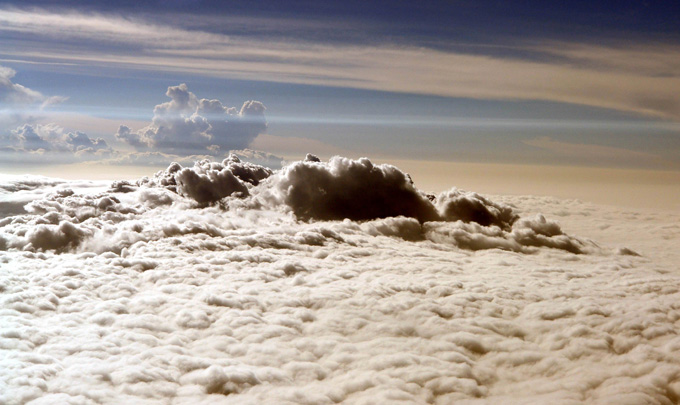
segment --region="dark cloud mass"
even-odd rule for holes
[[[188,88],[186,84],[168,87],[166,95],[172,100],[154,107],[154,116],[150,125],[135,132],[122,124],[116,134],[117,139],[128,144],[141,151],[150,150],[182,155],[206,153],[213,155],[223,154],[232,149],[243,149],[248,147],[255,137],[266,130],[265,106],[257,101],[245,101],[240,110],[233,107],[227,108],[218,100],[198,99]]]
[[[334,157],[326,164],[309,157],[306,161],[294,163],[285,167],[272,181],[275,195],[281,196],[283,200],[300,219],[340,220],[347,218],[354,220],[365,220],[403,215],[408,217],[412,217],[424,222],[438,219],[438,215],[434,207],[424,194],[417,190],[409,177],[394,166],[386,165],[374,165],[367,159],[352,160],[346,158]]]

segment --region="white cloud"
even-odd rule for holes
[[[65,133],[64,129],[54,124],[41,125],[37,123],[44,114],[44,108],[65,101],[66,97],[56,96],[46,96],[39,92],[13,82],[12,79],[16,73],[13,69],[0,66],[0,121],[0,154],[5,162],[19,163],[35,161],[49,162],[53,160],[54,156],[44,159],[42,155],[46,152],[59,152],[69,155],[66,160],[72,160],[74,155],[80,155],[97,153],[102,154],[104,150],[111,152],[103,139],[92,139],[82,132]]]
[[[0,137],[0,151],[7,160],[42,162],[79,161],[96,159],[109,157],[115,153],[102,138],[93,139],[83,132],[69,132],[55,124],[37,124],[33,125],[25,124]]]
[[[34,90],[25,87],[19,84],[13,83],[11,79],[13,78],[16,73],[14,70],[0,65],[0,99],[3,103],[18,104],[25,104],[44,101],[46,97]]]
[[[95,162],[104,165],[152,166],[159,167],[167,167],[171,162],[176,162],[184,166],[191,166],[198,161],[214,159],[214,155],[177,155],[160,152],[134,152],[128,153],[118,152],[114,158],[104,159]],[[226,156],[233,155],[241,160],[263,166],[272,169],[280,169],[285,162],[284,158],[270,153],[257,150],[247,149],[229,151]]]
[[[185,84],[168,87],[166,94],[172,100],[154,107],[154,117],[150,125],[135,132],[122,124],[116,134],[116,138],[140,150],[150,149],[163,152],[188,155],[186,154],[209,153],[215,155],[221,154],[231,149],[242,149],[248,147],[258,134],[264,132],[267,126],[264,114],[265,108],[262,103],[255,101],[246,101],[238,111],[235,107],[225,108],[219,100],[198,99]]]
[[[41,103],[41,107],[45,107],[54,104],[59,104],[68,98],[61,96],[46,96],[41,93],[14,82],[12,80],[16,73],[13,69],[4,66],[0,66],[0,101],[7,106],[16,105],[24,105],[28,104]]]
[[[51,187],[53,191],[27,205],[28,213],[1,219],[0,282],[0,403],[149,402],[204,403],[224,401],[250,403],[469,403],[620,402],[672,403],[680,392],[680,342],[675,325],[678,315],[677,245],[680,231],[667,225],[679,221],[678,213],[646,213],[541,197],[507,196],[494,203],[484,197],[486,209],[511,205],[520,217],[509,230],[467,222],[424,222],[402,216],[364,221],[299,221],[290,211],[257,203],[256,187],[274,187],[273,178],[248,187],[253,202],[227,197],[222,206],[195,207],[195,202],[172,191],[168,181],[183,170],[176,166],[156,176],[155,186],[118,183],[108,191],[84,189],[82,183],[27,179],[0,186],[11,193]],[[556,223],[536,214],[559,217],[565,228],[599,236],[598,245],[566,235]],[[589,254],[573,255],[564,244],[591,245]],[[621,255],[620,242],[643,256]],[[310,157],[304,166],[334,167]],[[192,170],[210,170],[204,161]]]

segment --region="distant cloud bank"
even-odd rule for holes
[[[0,152],[6,161],[20,163],[57,163],[94,162],[137,165],[165,165],[174,160],[194,162],[200,154],[204,157],[224,156],[233,151],[244,153],[254,160],[279,168],[283,159],[266,153],[247,149],[253,140],[267,129],[264,104],[257,101],[245,101],[240,109],[223,106],[219,100],[199,99],[183,84],[169,87],[166,94],[172,100],[155,106],[152,123],[136,132],[124,125],[120,126],[114,138],[138,150],[132,153],[113,149],[103,138],[92,138],[82,131],[68,131],[55,123],[42,124],[36,122],[46,105],[66,99],[59,96],[49,97],[11,81],[15,73],[13,70],[0,66],[0,100],[6,108],[0,111]]]

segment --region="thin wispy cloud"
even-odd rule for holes
[[[40,10],[13,10],[0,10],[0,31],[22,33],[28,37],[24,40],[15,40],[2,52],[4,56],[30,60],[172,72],[180,72],[217,77],[342,87],[479,99],[508,100],[544,100],[607,108],[674,120],[680,118],[680,106],[675,100],[680,87],[680,78],[673,74],[680,58],[675,46],[659,44],[648,50],[643,42],[634,47],[598,46],[575,43],[559,44],[552,42],[527,44],[526,50],[546,57],[529,59],[517,57],[460,53],[420,47],[392,45],[325,44],[308,41],[271,41],[245,35],[232,36],[153,23],[145,20],[100,14],[56,13]],[[41,45],[23,46],[23,41],[39,40]],[[122,51],[115,47],[122,43],[129,45]]]
[[[552,139],[549,137],[540,137],[523,141],[524,144],[547,151],[557,156],[567,157],[582,164],[593,165],[598,165],[607,164],[615,166],[620,166],[633,165],[643,167],[655,166],[667,168],[674,168],[673,163],[656,154],[633,150],[619,147],[581,143],[569,142],[564,142]]]
[[[3,105],[7,104],[12,105],[20,105],[46,101],[50,99],[39,92],[26,87],[20,84],[14,83],[12,80],[16,73],[13,69],[4,66],[0,66],[0,101]]]

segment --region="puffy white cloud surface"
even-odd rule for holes
[[[680,238],[678,213],[647,214],[538,197],[488,197],[456,190],[432,197],[415,188],[407,175],[392,166],[339,158],[324,163],[312,156],[274,172],[231,156],[222,162],[199,161],[192,168],[174,164],[150,178],[115,183],[107,190],[83,190],[63,182],[52,182],[53,191],[26,204],[25,212],[0,219],[0,402],[9,404],[88,403],[308,403],[395,403],[446,404],[521,403],[674,404],[680,395],[680,280],[673,257],[663,253]],[[7,194],[34,189],[37,178],[2,185]],[[567,235],[556,219],[584,233],[581,237]],[[659,238],[656,244],[644,243],[644,234]],[[586,237],[597,233],[597,243]]]

